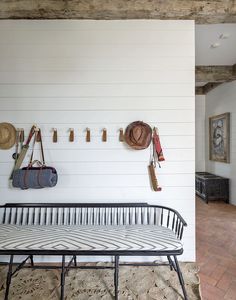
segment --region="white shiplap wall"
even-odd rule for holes
[[[0,202],[65,201],[142,201],[170,206],[179,210],[189,224],[185,236],[185,253],[182,259],[195,260],[195,216],[194,193],[195,143],[194,64],[194,23],[190,21],[158,21],[135,20],[131,21],[0,21],[0,121],[12,122],[16,127],[24,127],[28,131],[33,123],[39,124],[43,133],[46,159],[49,164],[55,166],[59,173],[59,183],[54,189],[20,191],[9,187],[8,177],[13,165],[11,156],[14,150],[0,151]],[[118,132],[120,127],[125,128],[131,121],[142,120],[153,126],[158,126],[166,160],[158,171],[158,179],[164,191],[156,193],[150,190],[147,168],[149,157],[149,150],[133,151],[118,141]],[[56,145],[52,143],[52,127],[58,128],[59,141]],[[75,143],[68,143],[68,130],[72,126],[75,130]],[[85,127],[91,128],[92,143],[85,143]],[[108,143],[101,143],[101,131],[106,126],[108,133]]]

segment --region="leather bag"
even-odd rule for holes
[[[56,169],[52,167],[46,166],[44,156],[41,132],[40,129],[38,132],[34,132],[34,139],[32,152],[30,160],[29,165],[20,169],[15,170],[13,173],[13,179],[12,183],[13,187],[24,189],[38,189],[48,187],[54,187],[57,183],[58,179],[58,175]],[[41,153],[42,157],[42,163],[38,160],[33,161],[34,147],[36,140],[40,142]],[[35,163],[37,166],[35,167]]]

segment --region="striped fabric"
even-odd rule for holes
[[[122,251],[161,251],[178,250],[182,249],[182,244],[180,240],[176,238],[175,234],[169,229],[164,227],[152,225],[138,225],[116,226],[67,226],[63,225],[55,226],[31,226],[9,225],[0,225],[0,252],[3,250],[71,250],[86,251],[90,250],[97,251],[111,251],[115,250]]]

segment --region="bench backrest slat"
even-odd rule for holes
[[[155,225],[164,226],[171,229],[178,237],[182,238],[183,232],[183,228],[186,224],[177,211],[166,207],[154,205],[149,205],[146,203],[61,203],[31,203],[17,204],[13,203],[0,206],[0,224],[23,225],[44,225],[48,226],[53,225],[119,225]]]

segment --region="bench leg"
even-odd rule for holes
[[[34,265],[33,255],[30,255],[29,259],[30,258],[31,267],[35,266]]]
[[[118,300],[118,295],[119,287],[118,289],[119,283],[119,257],[117,254],[115,257],[115,269],[114,278],[115,294],[115,300]]]
[[[63,300],[64,298],[64,294],[65,278],[65,255],[62,255],[62,261],[61,276],[61,293],[60,300]]]
[[[77,264],[77,257],[76,256],[77,255],[73,256],[74,261],[74,265],[76,268]]]
[[[172,261],[170,257],[171,256],[167,256],[167,258],[169,262],[170,270],[172,271],[173,270],[173,266]]]
[[[174,256],[175,265],[176,267],[176,271],[178,275],[179,281],[181,285],[184,297],[185,300],[188,300],[187,292],[186,291],[184,281],[181,270],[180,269],[178,261],[176,256]]]
[[[11,282],[12,274],[12,267],[13,263],[14,255],[11,255],[10,258],[9,266],[8,271],[6,282],[6,288],[4,300],[8,300],[10,286]]]

